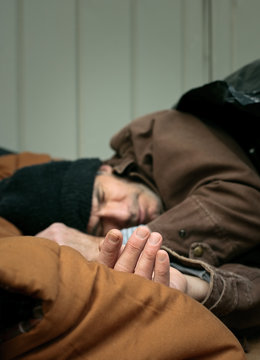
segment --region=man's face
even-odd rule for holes
[[[159,216],[162,211],[162,204],[160,198],[146,186],[142,184],[128,181],[124,179],[112,175],[110,171],[106,171],[100,175],[97,175],[94,184],[92,204],[92,208],[89,221],[87,228],[87,233],[97,236],[105,236],[108,231],[114,228],[120,229],[135,226],[142,224],[146,224]]]

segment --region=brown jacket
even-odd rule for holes
[[[160,232],[164,239],[164,246],[172,256],[172,260],[180,262],[189,267],[206,269],[211,275],[209,293],[202,303],[224,321],[229,327],[237,329],[258,326],[260,323],[260,178],[250,162],[238,145],[228,136],[218,129],[208,127],[198,119],[190,115],[171,110],[167,110],[145,116],[134,121],[117,133],[111,140],[111,145],[116,154],[107,161],[114,167],[114,171],[127,177],[138,177],[156,191],[164,202],[165,212],[159,217],[149,224],[151,230]]]
[[[6,339],[0,342],[0,359],[5,360],[15,359],[32,360],[53,360],[82,359],[101,360],[105,359],[168,360],[200,359],[211,360],[241,360],[245,358],[242,348],[232,333],[209,311],[199,303],[180,292],[132,274],[117,272],[97,263],[87,261],[75,250],[66,246],[60,246],[50,240],[20,235],[13,225],[2,219],[0,223],[0,228],[5,237],[0,237],[0,287],[11,293],[20,293],[39,300],[37,313],[42,313],[42,317],[38,316],[36,320],[23,319],[23,323],[15,325],[12,330],[0,335],[0,340]],[[25,323],[30,323],[29,331],[19,334]]]

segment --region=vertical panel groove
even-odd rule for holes
[[[211,47],[210,45],[212,41],[211,34],[212,34],[210,28],[211,24],[210,19],[210,1],[212,0],[203,0],[202,7],[203,5],[203,19],[202,17],[203,25],[203,56],[203,68],[205,69],[204,74],[204,82],[209,82],[212,77],[212,64]]]
[[[212,0],[208,0],[208,35],[208,59],[208,81],[213,81],[213,60],[214,56],[213,51],[213,44],[212,46],[213,40],[213,32],[212,25],[213,27],[212,18]]]
[[[186,57],[186,52],[185,50],[187,45],[186,42],[186,0],[185,1],[181,1],[180,7],[181,5],[181,22],[182,26],[181,33],[181,57],[183,61],[182,62],[182,69],[180,69],[181,79],[181,93],[183,93],[185,88],[186,82]]]
[[[80,98],[80,14],[80,5],[79,0],[76,0],[75,3],[75,68],[76,66],[75,73],[75,103],[76,101],[75,108],[75,123],[77,128],[76,129],[76,156],[81,158],[82,154],[82,127],[83,129],[81,122],[82,120],[80,114],[81,99]]]
[[[24,35],[23,28],[24,18],[23,20],[24,12],[24,0],[17,0],[17,34],[16,38],[17,44],[17,140],[18,150],[24,150],[25,141],[24,126],[24,94],[23,90],[24,82],[24,69],[23,65],[24,45]]]
[[[231,48],[230,59],[231,69],[234,69],[235,67],[235,62],[236,44],[236,33],[235,29],[236,21],[236,12],[237,2],[236,0],[232,0],[231,5],[231,11],[230,18],[231,16],[230,23],[230,29],[231,44]]]
[[[137,106],[136,97],[137,92],[136,85],[136,77],[137,65],[136,61],[137,55],[136,53],[137,45],[136,37],[137,39],[137,7],[136,0],[129,0],[130,2],[130,27],[129,31],[131,48],[130,51],[130,88],[131,86],[130,93],[131,98],[130,101],[130,118],[133,119],[135,118],[136,110]]]

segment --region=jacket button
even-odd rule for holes
[[[187,234],[185,229],[181,229],[180,228],[179,233],[180,238],[184,238],[188,235]]]
[[[193,251],[194,256],[196,257],[200,257],[202,256],[204,251],[202,247],[203,246],[196,246]]]

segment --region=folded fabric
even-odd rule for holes
[[[245,359],[243,351],[239,343],[232,333],[211,313],[199,303],[180,292],[135,275],[115,271],[94,262],[87,262],[77,251],[65,246],[59,246],[50,240],[32,237],[16,236],[0,239],[0,287],[11,293],[18,293],[36,299],[42,310],[42,316],[23,333],[0,344],[0,359],[9,360],[16,358],[27,360],[70,359],[85,359],[98,360],[109,359],[140,360],[151,359],[155,360],[178,359],[238,360]]]

